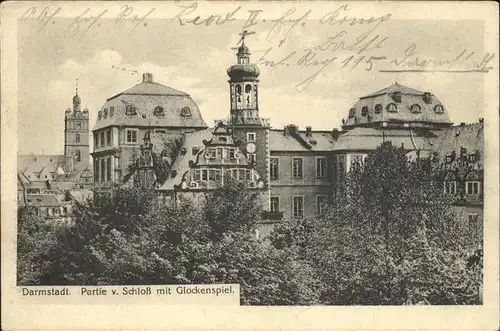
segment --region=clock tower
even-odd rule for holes
[[[72,169],[68,170],[75,171],[81,171],[89,168],[89,113],[87,109],[81,110],[81,100],[78,94],[78,89],[77,87],[75,96],[73,98],[73,105],[72,109],[67,109],[65,113],[65,156]]]
[[[269,159],[270,155],[269,142],[269,119],[259,118],[259,78],[260,72],[257,66],[250,61],[250,50],[245,44],[245,37],[254,33],[245,31],[239,35],[241,35],[240,45],[237,49],[236,59],[237,63],[228,68],[227,73],[230,79],[228,80],[230,91],[230,125],[232,129],[233,138],[240,143],[240,147],[247,156],[250,162],[254,163],[256,169],[262,174],[265,183],[269,188]]]

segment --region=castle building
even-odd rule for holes
[[[94,146],[92,155],[94,170],[94,183],[99,186],[105,186],[115,183],[122,183],[129,171],[129,167],[136,164],[141,154],[141,140],[147,132],[160,135],[189,133],[204,129],[207,127],[201,116],[198,107],[188,94],[154,82],[152,73],[144,73],[142,82],[131,88],[109,98],[98,113],[97,121],[93,129]]]
[[[483,138],[483,122],[467,125],[452,126],[445,106],[433,93],[420,91],[396,83],[379,91],[362,97],[352,106],[343,122],[342,130],[320,131],[307,127],[303,130],[291,124],[281,129],[271,128],[270,121],[259,116],[259,68],[251,62],[249,47],[245,45],[245,32],[237,50],[236,62],[227,69],[229,89],[229,118],[216,122],[215,128],[207,128],[198,108],[187,94],[153,82],[151,74],[145,74],[142,83],[109,99],[100,111],[94,131],[94,178],[96,184],[136,182],[155,189],[161,198],[177,201],[180,196],[200,196],[200,192],[216,189],[229,180],[244,181],[252,188],[261,192],[261,201],[264,211],[261,222],[262,235],[268,233],[274,224],[285,218],[313,217],[321,213],[324,207],[338,192],[340,183],[353,164],[361,162],[385,140],[405,149],[409,158],[438,156],[441,160],[436,176],[443,184],[443,191],[457,194],[457,200],[454,207],[463,218],[472,221],[482,218]]]

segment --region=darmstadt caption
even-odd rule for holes
[[[409,19],[391,4],[371,4],[368,12],[364,3],[293,3],[231,2],[111,3],[101,6],[46,2],[25,5],[17,20],[17,287],[27,293],[65,292],[79,285],[84,295],[113,293],[105,286],[118,286],[117,294],[157,294],[156,286],[166,293],[233,293],[239,284],[239,304],[260,306],[483,305],[483,235],[487,217],[484,207],[489,191],[487,166],[498,167],[485,148],[485,129],[488,125],[487,79],[497,74],[498,49],[485,42],[486,29],[482,20],[454,18],[455,11],[427,12],[425,19]],[[419,4],[408,4],[407,16],[415,7]],[[426,4],[441,9],[444,4]],[[220,284],[208,290],[201,286]]]

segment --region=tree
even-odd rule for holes
[[[309,223],[309,228],[306,232],[300,223],[276,229],[272,236],[275,247],[302,247],[302,256],[313,265],[317,276],[321,282],[320,299],[323,304],[345,305],[416,304],[471,304],[479,302],[480,280],[478,267],[467,267],[467,257],[471,247],[466,239],[467,233],[455,219],[450,207],[453,198],[443,194],[441,187],[433,178],[430,160],[419,159],[415,162],[408,162],[404,149],[395,147],[388,143],[384,143],[369,155],[364,164],[354,165],[340,186],[341,190],[336,196],[331,207],[324,215]],[[275,245],[282,242],[285,237],[287,245]]]
[[[153,193],[140,187],[120,188],[111,195],[96,196],[85,203],[78,213],[73,227],[67,229],[57,237],[57,242],[47,255],[48,268],[41,278],[42,283],[51,285],[74,284],[83,285],[178,284],[237,283],[241,285],[241,304],[255,304],[259,305],[278,304],[282,305],[307,304],[317,302],[312,265],[298,258],[298,252],[293,248],[278,250],[271,245],[267,245],[255,237],[254,232],[261,214],[258,191],[249,189],[239,183],[228,183],[217,191],[205,194],[203,201],[184,200],[175,208],[158,200]]]
[[[48,268],[48,260],[49,252],[56,243],[56,237],[60,228],[56,225],[46,222],[43,218],[39,216],[35,208],[25,206],[18,209],[17,251],[17,283],[20,285],[41,285],[41,277]]]

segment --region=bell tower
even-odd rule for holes
[[[227,69],[227,73],[229,77],[230,114],[229,123],[232,129],[233,138],[238,142],[242,151],[263,177],[265,185],[269,185],[269,159],[270,155],[269,146],[269,121],[259,117],[259,100],[258,95],[260,71],[257,66],[250,61],[250,50],[245,44],[245,38],[250,35],[255,33],[246,31],[240,34],[241,38],[237,48],[236,63]]]
[[[64,153],[68,164],[69,171],[80,171],[89,168],[89,114],[87,109],[81,110],[81,99],[78,93],[78,82],[73,100],[72,110],[68,108],[65,112],[65,149]]]

